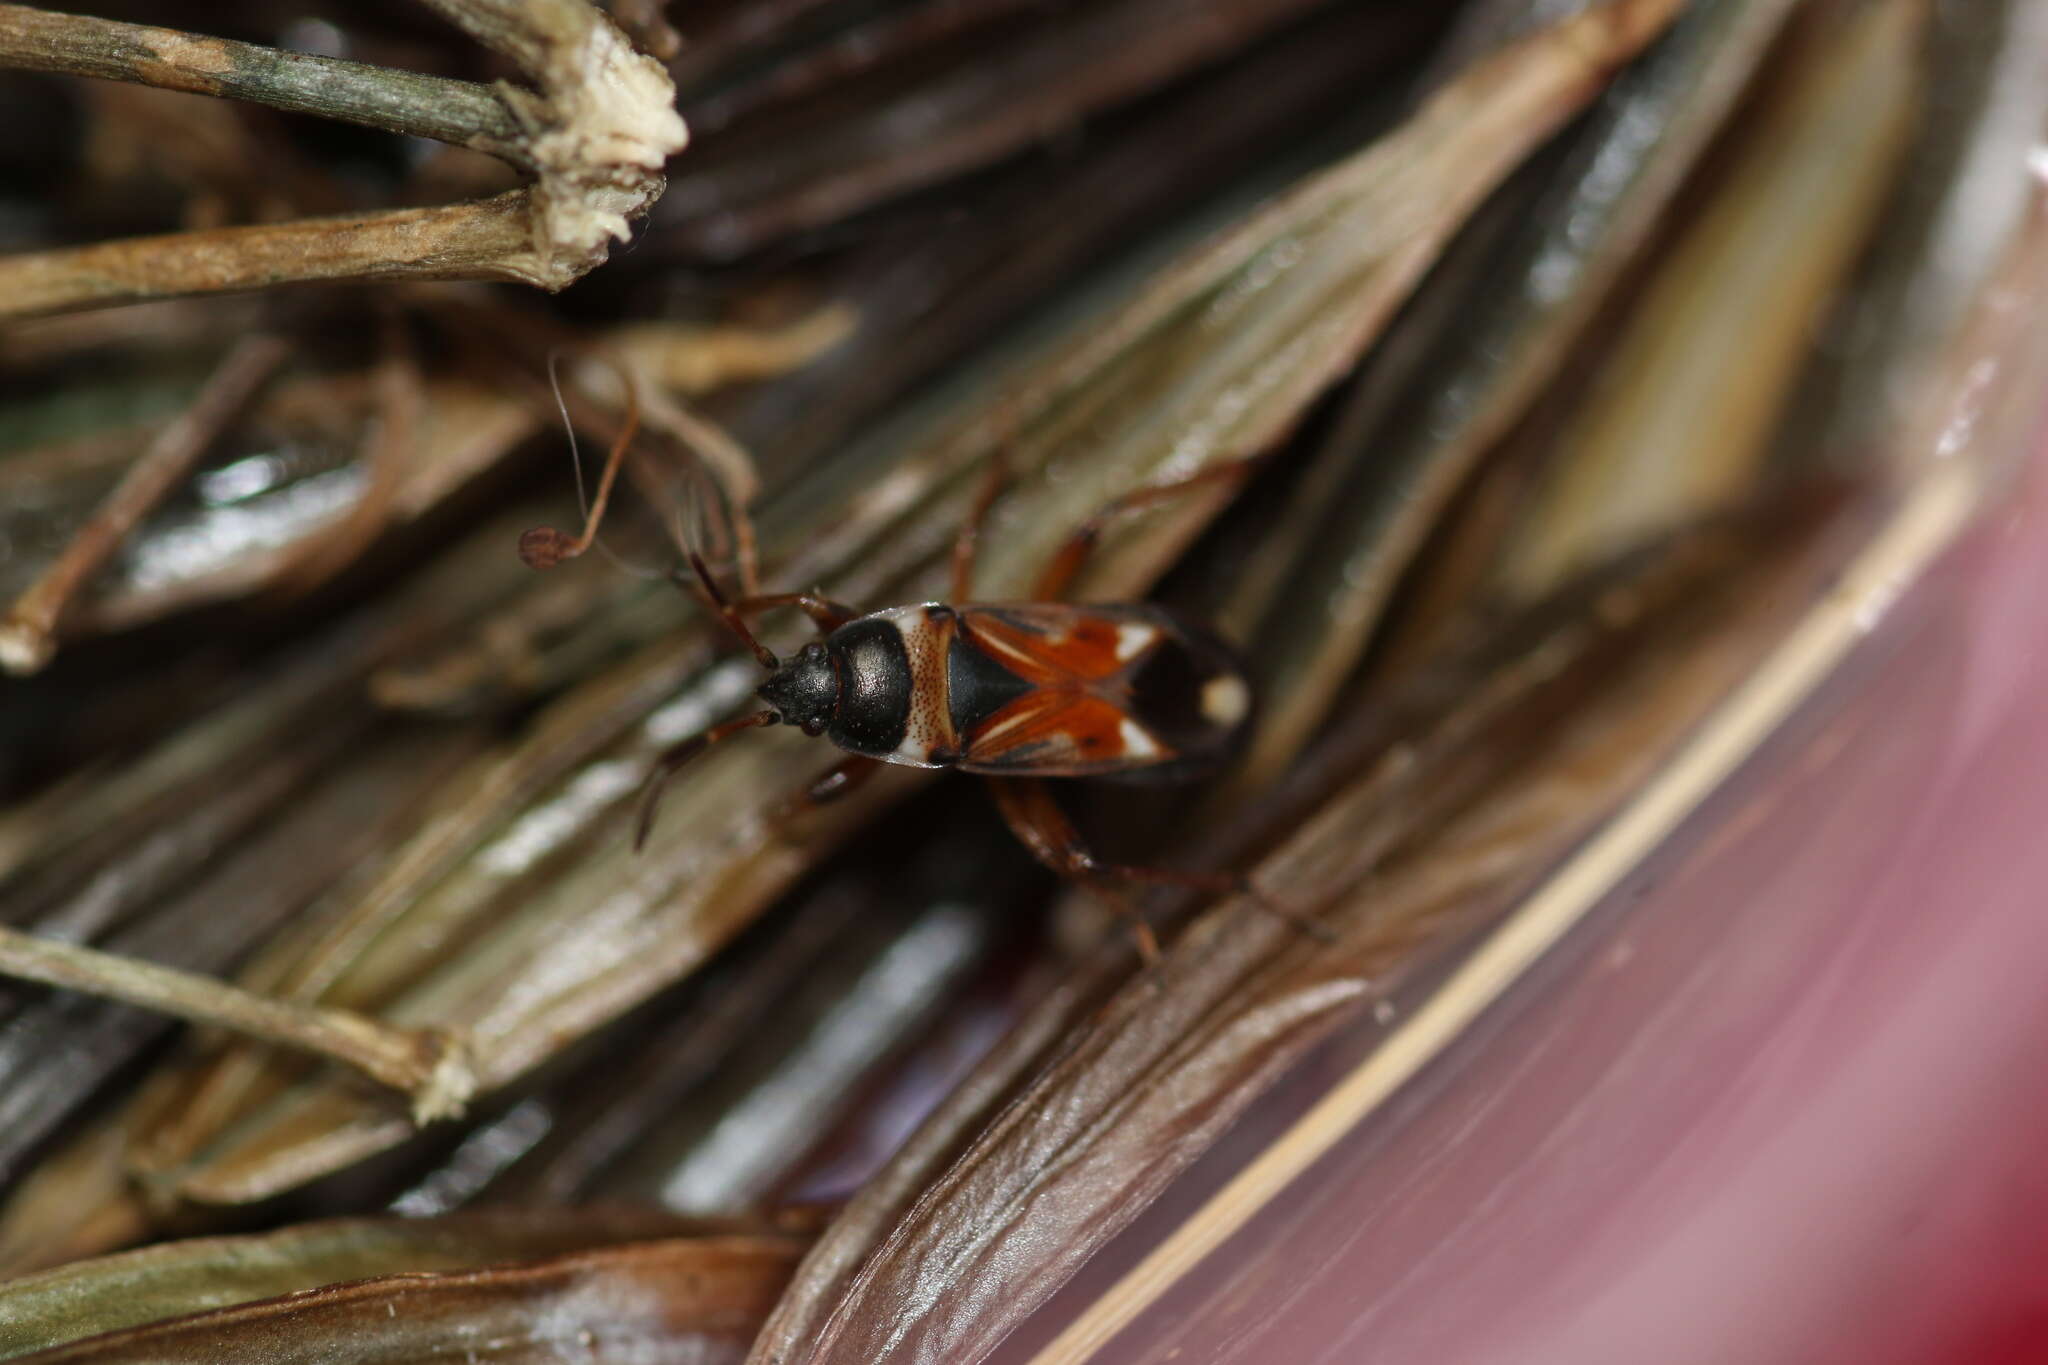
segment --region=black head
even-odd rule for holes
[[[792,661],[778,668],[757,690],[757,694],[779,713],[783,722],[798,726],[808,735],[817,736],[826,728],[839,704],[840,682],[831,654],[823,643],[814,641],[803,648]]]

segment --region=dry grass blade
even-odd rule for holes
[[[1027,893],[1036,887],[1026,855],[983,812],[927,795],[920,808],[935,815],[917,823],[930,839],[889,838],[836,866],[809,886],[773,923],[747,935],[697,979],[674,988],[644,1010],[608,1029],[575,1050],[606,1061],[525,1092],[504,1110],[503,1137],[484,1138],[475,1145],[505,1158],[489,1164],[464,1147],[412,1184],[391,1206],[405,1212],[445,1210],[473,1201],[564,1202],[628,1200],[688,1211],[745,1209],[788,1187],[794,1170],[811,1165],[823,1131],[864,1122],[881,1061],[886,1073],[908,1051],[962,1046],[952,1027],[933,1027],[964,979],[979,979],[1000,947],[1015,949],[1029,926]],[[810,1196],[829,1199],[845,1183],[842,1176]]]
[[[1303,128],[1356,109],[1359,90],[1395,89],[1402,69],[1432,31],[1433,16],[1403,7],[1336,7],[1208,79],[1148,102],[1141,113],[1091,131],[1079,161],[1025,162],[977,187],[962,212],[934,223],[915,217],[897,231],[882,231],[831,273],[836,286],[859,306],[859,332],[798,381],[743,403],[731,419],[766,461],[787,470],[839,445],[860,419],[882,410],[909,385],[983,343],[1005,323],[1042,302],[1060,283],[1154,228],[1162,214],[1198,201],[1219,176],[1295,151]],[[1011,233],[989,233],[992,221],[1011,225]]]
[[[896,96],[850,112],[813,99],[805,111],[804,72],[777,71],[787,86],[774,94],[815,126],[791,130],[792,115],[761,119],[758,135],[741,118],[724,137],[713,139],[657,211],[650,229],[663,247],[713,259],[735,256],[807,228],[838,220],[936,180],[990,162],[1174,79],[1302,14],[1308,0],[1104,0],[1085,9],[985,35],[972,55]],[[704,112],[713,123],[732,119],[746,90],[708,101]],[[894,34],[855,34],[841,40],[872,54]],[[826,62],[823,69],[844,80],[843,63]],[[685,110],[698,119],[698,106],[686,100]]]
[[[1922,101],[1923,52],[1930,7],[1922,0],[1890,0],[1840,13],[1811,10],[1743,139],[1713,200],[1687,222],[1605,360],[1598,391],[1562,436],[1558,466],[1537,488],[1533,513],[1502,553],[1507,591],[1540,595],[1580,569],[1739,498],[1752,483],[1825,305],[1875,228]]]
[[[1695,4],[1651,54],[1617,81],[1529,201],[1502,205],[1426,285],[1422,301],[1376,353],[1317,454],[1318,472],[1296,486],[1295,514],[1314,529],[1300,537],[1273,537],[1232,595],[1225,619],[1253,638],[1252,658],[1264,705],[1248,759],[1214,801],[1220,807],[1268,782],[1326,719],[1332,700],[1365,654],[1400,579],[1453,496],[1573,355],[1573,347],[1648,237],[1760,61],[1791,7],[1787,0]]]
[[[904,454],[886,437],[802,490],[825,535],[770,517],[771,544],[802,545],[783,571],[855,596],[895,579],[899,593],[937,579],[957,500],[966,499],[976,459],[1002,442],[1022,480],[1000,509],[979,589],[992,596],[1018,592],[1079,517],[1127,487],[1268,448],[1355,358],[1460,219],[1519,157],[1601,88],[1607,75],[1672,16],[1668,2],[1606,4],[1484,65],[1437,96],[1398,133],[1324,172],[1139,288],[1107,321],[1081,319],[1010,387],[1009,421],[991,424],[982,411]],[[447,814],[396,859],[373,892],[311,942],[278,946],[248,979],[260,988],[373,1013],[399,1024],[457,1029],[472,1041],[482,1084],[498,1087],[696,965],[905,784],[883,783],[788,830],[771,817],[790,783],[785,736],[720,748],[674,794],[647,859],[622,865],[624,832],[609,818],[664,740],[714,719],[749,689],[751,669],[716,669],[627,743],[619,738],[702,650],[667,644],[557,704],[525,742],[458,781]],[[154,1176],[206,1201],[254,1199],[395,1143],[409,1131],[403,1119],[348,1089],[304,1082],[295,1068],[239,1050],[186,1078],[160,1077],[136,1111],[138,1146]],[[1170,563],[1215,504],[1151,517],[1106,542],[1091,588],[1134,596]],[[860,477],[877,458],[894,464],[889,477],[834,505],[839,477]],[[860,576],[849,584],[842,569],[859,555]]]
[[[0,1284],[0,1360],[156,1321],[378,1276],[479,1269],[497,1262],[529,1260],[613,1244],[704,1233],[704,1226],[653,1212],[593,1209],[573,1212],[498,1210],[427,1219],[365,1218],[311,1222],[273,1233],[181,1241],[72,1265]]]
[[[14,1357],[26,1364],[201,1361],[216,1365],[298,1359],[341,1359],[379,1365],[470,1355],[487,1342],[491,1360],[544,1365],[572,1352],[588,1359],[737,1360],[786,1279],[802,1244],[795,1238],[733,1235],[634,1241],[531,1261],[472,1269],[400,1270],[123,1328]],[[573,1236],[493,1239],[487,1223],[468,1256],[445,1231],[437,1240],[456,1243],[455,1254],[431,1246],[434,1229],[413,1238],[392,1237],[381,1258],[405,1266],[410,1243],[428,1243],[427,1263],[472,1260],[472,1253],[509,1250],[492,1242],[571,1242]],[[297,1275],[320,1264],[294,1249],[290,1273]]]
[[[2048,122],[2048,11],[2028,0],[1997,0],[1964,12],[1934,5],[1923,44],[1929,86],[1896,194],[1878,220],[1876,235],[1851,284],[1852,307],[1836,306],[1814,341],[1813,376],[1803,385],[1775,442],[1775,460],[1795,459],[1824,445],[1816,433],[1835,434],[1834,455],[1847,466],[1859,452],[1886,444],[1901,425],[1912,422],[1918,373],[1936,358],[1975,299],[1984,271],[2026,209],[2029,178],[2012,172],[2027,162]]]

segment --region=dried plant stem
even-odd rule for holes
[[[244,101],[474,148],[516,160],[522,127],[496,91],[484,85],[165,29],[0,3],[0,66],[62,74],[100,77]]]
[[[428,6],[480,42],[510,57],[537,82],[539,94],[508,87],[500,93],[527,131],[520,145],[538,176],[533,203],[535,262],[547,287],[560,288],[605,259],[607,241],[630,237],[629,221],[646,210],[662,192],[664,162],[687,143],[687,131],[674,106],[675,89],[662,65],[634,50],[616,26],[584,0],[422,0]]]
[[[536,177],[533,186],[488,200],[452,206],[174,235],[0,258],[0,317],[24,317],[185,294],[223,292],[307,280],[499,279],[559,290],[605,259],[610,240],[630,237],[630,223],[661,194],[664,163],[688,140],[665,69],[632,49],[618,29],[583,0],[426,0],[429,6],[482,42],[514,58],[539,89],[488,88],[179,33],[0,4],[0,65],[98,76],[255,101],[476,147]]]
[[[343,1063],[409,1096],[418,1123],[459,1116],[474,1092],[475,1082],[466,1047],[457,1036],[437,1029],[403,1030],[348,1011],[292,1003],[255,994],[205,976],[0,927],[0,973],[61,988],[80,991],[322,1056]]]
[[[103,565],[143,516],[165,495],[285,358],[288,346],[280,337],[259,335],[244,339],[224,359],[190,407],[161,431],[63,552],[0,618],[0,669],[17,674],[36,672],[53,654],[59,618],[78,589]],[[0,267],[0,297],[6,290],[6,270]]]
[[[486,200],[344,218],[302,220],[115,241],[83,247],[0,258],[0,316],[28,316],[183,295],[247,290],[287,281],[340,281],[492,279],[543,284],[530,267],[531,190],[516,190]]]

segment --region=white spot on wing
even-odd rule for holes
[[[1143,760],[1161,757],[1162,749],[1144,729],[1126,716],[1120,723],[1120,736],[1125,758]]]
[[[1141,623],[1127,622],[1118,625],[1115,653],[1118,662],[1127,662],[1135,658],[1156,640],[1158,633],[1155,627]]]
[[[1243,680],[1235,675],[1225,674],[1210,679],[1203,686],[1200,699],[1200,709],[1205,719],[1220,727],[1234,727],[1244,719],[1249,709],[1250,698],[1248,688]]]

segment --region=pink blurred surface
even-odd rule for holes
[[[1787,1365],[2048,1361],[2048,457],[1919,582],[1899,598],[1828,685],[1672,842],[1464,1038],[1099,1354],[1103,1362],[1530,1362],[1698,1362]],[[1019,1360],[1198,1202],[1252,1142],[1289,1118],[1365,1045],[1361,1034],[1305,1070],[1229,1145],[1109,1250],[1002,1354]]]

